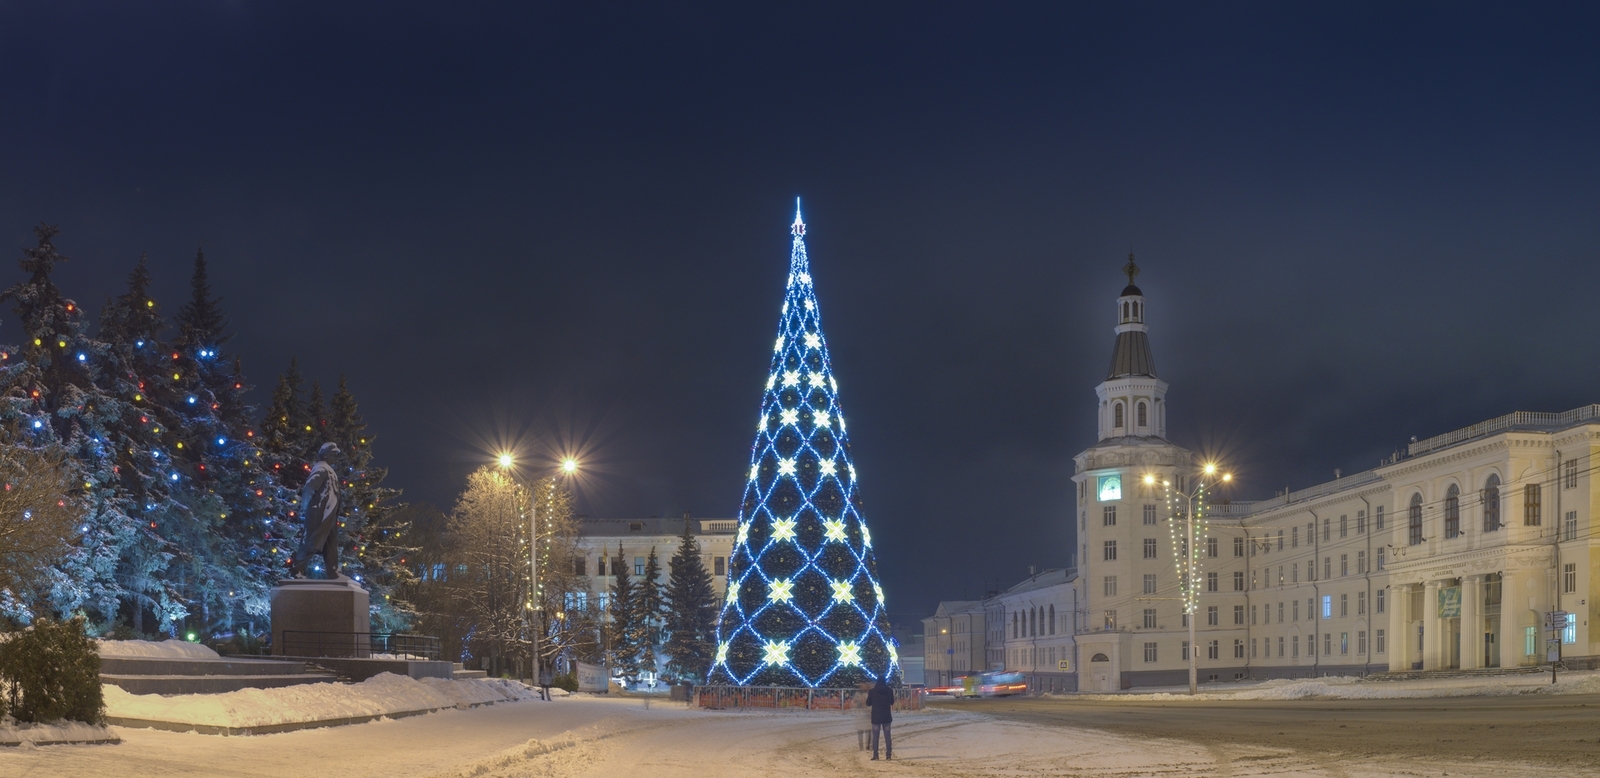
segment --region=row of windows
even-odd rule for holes
[[[1333,594],[1322,595],[1321,618],[1325,620],[1337,617],[1348,617],[1351,613],[1351,599],[1349,593],[1340,593],[1336,601]],[[1300,600],[1281,601],[1276,604],[1277,623],[1285,623],[1287,611],[1289,621],[1300,621]],[[1367,592],[1359,591],[1354,598],[1355,615],[1364,616],[1367,612]],[[1378,589],[1374,594],[1375,612],[1381,614],[1385,612],[1386,598],[1386,590]],[[1261,624],[1273,624],[1273,602],[1260,606]],[[1307,598],[1306,603],[1306,618],[1310,620],[1316,617],[1316,598]],[[1257,624],[1257,606],[1251,605],[1250,625]],[[1286,601],[1289,607],[1286,612]]]
[[[1158,642],[1144,642],[1143,647],[1143,660],[1147,663],[1153,663],[1158,661]],[[1213,660],[1220,659],[1221,651],[1220,640],[1210,640],[1207,646],[1207,658]],[[1240,639],[1233,639],[1232,657],[1238,659],[1244,659],[1244,641]],[[1189,660],[1190,643],[1186,640],[1181,642],[1181,658],[1184,662]]]
[[[597,558],[596,576],[607,576],[608,563],[613,576],[625,568],[626,562],[624,557],[602,557]],[[726,576],[727,557],[715,556],[712,561],[712,575],[717,576]],[[587,576],[587,558],[580,557],[573,560],[573,574],[580,576]],[[646,557],[637,556],[633,558],[633,576],[641,576],[645,575]]]
[[[1483,507],[1483,532],[1494,532],[1505,526],[1501,517],[1500,481],[1497,475],[1491,474],[1480,494]],[[1465,535],[1460,520],[1460,488],[1452,483],[1446,493],[1443,508],[1444,538],[1451,539]],[[1523,485],[1523,526],[1542,526],[1542,485],[1537,483]],[[1412,495],[1408,508],[1408,541],[1411,546],[1423,543],[1423,496],[1418,492]],[[1576,488],[1576,460],[1564,464],[1563,483],[1564,488]],[[1568,540],[1575,539],[1577,518],[1575,510],[1565,515],[1566,525],[1562,529]]]
[[[1296,563],[1288,566],[1278,566],[1276,574],[1276,586],[1300,583],[1300,565]],[[1251,590],[1274,586],[1274,577],[1272,567],[1268,566],[1251,571]],[[1357,551],[1355,558],[1355,566],[1353,574],[1360,575],[1368,572],[1366,551]],[[1352,574],[1350,554],[1341,554],[1339,558],[1338,577],[1346,577]],[[1306,562],[1305,579],[1308,583],[1317,580],[1317,568],[1315,558]],[[1323,558],[1323,579],[1334,579],[1332,556]],[[1385,570],[1386,558],[1386,549],[1380,547],[1376,552],[1376,570]]]
[[[1007,664],[1011,667],[1042,667],[1048,669],[1055,669],[1059,667],[1059,661],[1068,658],[1068,652],[1066,647],[1044,646],[1046,647],[1030,647],[1018,648],[1009,650]]]
[[[1142,427],[1148,426],[1148,405],[1143,401],[1139,401],[1135,406],[1136,420],[1137,426]],[[1125,426],[1124,411],[1124,404],[1119,401],[1114,403],[1114,419],[1113,428],[1120,428]]]
[[[1258,655],[1258,639],[1250,638],[1250,658],[1299,658],[1301,654],[1301,635],[1276,637],[1276,657],[1273,653],[1274,639],[1270,637],[1259,639],[1259,644],[1265,656]],[[1329,657],[1336,655],[1347,656],[1351,653],[1351,632],[1332,633],[1322,633],[1323,643],[1322,655]],[[1367,655],[1367,630],[1360,630],[1355,633],[1354,651],[1356,655]],[[1386,637],[1384,629],[1376,629],[1374,633],[1375,642],[1374,653],[1386,653]],[[1316,657],[1316,640],[1314,635],[1307,635],[1305,641],[1305,650],[1308,657]]]
[[[1056,615],[1054,605],[1052,604],[1047,607],[1041,606],[1027,609],[1026,613],[1019,611],[1013,611],[1011,620],[1012,636],[1014,638],[1056,634]]]

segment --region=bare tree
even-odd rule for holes
[[[73,493],[72,470],[63,451],[57,448],[36,449],[5,442],[0,444],[0,550],[0,590],[9,590],[14,597],[43,584],[44,571],[67,555],[77,522],[83,517],[83,507]]]

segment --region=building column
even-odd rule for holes
[[[1463,575],[1461,579],[1462,594],[1460,614],[1461,668],[1466,669],[1480,668],[1485,666],[1484,648],[1484,626],[1482,614],[1482,589],[1483,575]]]
[[[1526,609],[1526,594],[1521,592],[1520,581],[1517,571],[1501,571],[1500,664],[1502,668],[1522,666],[1526,661],[1524,634],[1520,624],[1521,613]]]
[[[1440,585],[1439,580],[1430,580],[1425,583],[1423,610],[1423,670],[1432,670],[1440,668],[1441,648],[1438,608],[1438,592]]]
[[[1398,672],[1410,669],[1409,654],[1409,644],[1406,638],[1406,627],[1410,619],[1409,613],[1411,584],[1391,583],[1387,595],[1388,622],[1386,632],[1388,660],[1390,672]]]

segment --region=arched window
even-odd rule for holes
[[[1141,315],[1141,306],[1139,302],[1135,301],[1133,304],[1133,317],[1137,320]]]
[[[1448,539],[1458,537],[1461,533],[1459,509],[1459,500],[1460,490],[1457,485],[1451,484],[1447,491],[1444,506],[1445,537]]]
[[[1013,638],[1017,638],[1020,637],[1019,632],[1019,612],[1013,612],[1012,627]]]
[[[1092,656],[1090,662],[1108,662],[1109,660],[1107,655],[1103,653],[1097,653]]]
[[[1122,403],[1119,402],[1114,404],[1114,428],[1120,428],[1124,426],[1124,409]]]
[[[1127,321],[1130,317],[1130,308],[1129,303],[1125,301],[1122,304],[1122,320]]]
[[[1037,614],[1036,610],[1030,607],[1028,621],[1028,636],[1032,637],[1037,635]]]
[[[1500,529],[1500,481],[1497,474],[1491,474],[1486,481],[1483,491],[1483,528],[1485,532],[1492,532]]]
[[[1410,545],[1416,545],[1421,543],[1423,539],[1422,524],[1422,497],[1420,493],[1415,493],[1412,498],[1408,509],[1409,531],[1408,541]]]
[[[1054,635],[1056,631],[1056,618],[1055,609],[1052,603],[1049,607],[1049,634]]]
[[[1148,425],[1147,406],[1145,402],[1141,401],[1136,405],[1136,411],[1137,425],[1143,427]]]

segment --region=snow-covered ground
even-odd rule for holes
[[[98,651],[102,657],[129,658],[196,659],[219,659],[219,655],[208,646],[177,640],[170,640],[157,642],[138,640],[96,640]]]
[[[1375,681],[1352,677],[1327,677],[1295,680],[1281,679],[1251,683],[1202,685],[1198,694],[1190,697],[1186,687],[1151,688],[1111,694],[1045,695],[1066,696],[1083,700],[1125,700],[1131,697],[1143,700],[1182,701],[1333,699],[1401,699],[1538,694],[1585,694],[1600,693],[1600,671],[1562,671],[1553,686],[1549,674],[1525,674],[1501,676],[1422,679],[1402,681]]]
[[[642,698],[600,698],[578,695],[547,702],[534,700],[343,727],[246,737],[223,737],[115,727],[122,745],[0,749],[0,776],[264,776],[335,775],[352,777],[507,778],[514,776],[649,776],[653,778],[730,778],[757,775],[781,778],[874,772],[906,776],[1027,776],[1332,775],[1347,776],[1412,775],[1495,776],[1549,774],[1526,766],[1460,761],[1376,760],[1356,755],[1330,762],[1327,754],[1309,755],[1267,745],[1222,747],[1176,740],[1136,738],[1104,732],[1035,725],[945,709],[899,715],[894,726],[896,761],[872,763],[857,747],[860,716],[812,712],[713,712]]]
[[[234,728],[396,714],[478,704],[531,699],[537,693],[519,683],[497,679],[415,679],[384,672],[359,684],[318,683],[267,689],[247,689],[219,694],[135,695],[109,684],[103,686],[108,717],[169,722]]]

